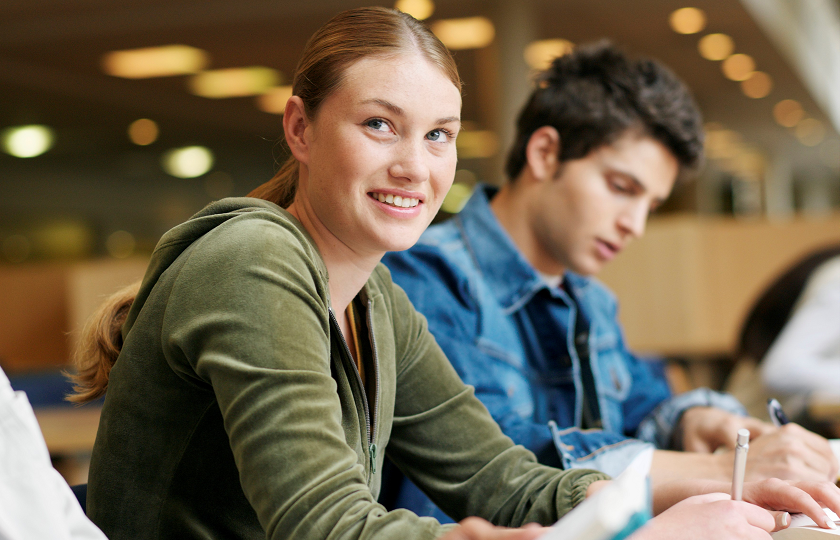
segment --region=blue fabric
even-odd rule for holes
[[[745,411],[734,398],[703,389],[672,397],[661,371],[636,357],[627,349],[617,318],[617,306],[614,296],[597,280],[566,272],[561,287],[550,287],[521,255],[488,206],[494,188],[479,186],[463,210],[449,221],[429,228],[411,250],[386,254],[383,262],[390,268],[394,281],[405,289],[416,308],[428,318],[429,328],[464,381],[471,385],[506,434],[535,453],[541,462],[564,468],[594,468],[615,476],[643,449],[652,445],[667,449],[681,414],[692,405],[714,405],[742,415]],[[412,483],[405,481],[396,499],[396,505],[426,516],[445,517]],[[582,374],[591,369],[597,396],[586,396],[596,400],[601,422],[585,427],[583,420],[584,396]],[[582,365],[578,350],[588,353],[589,361]],[[586,324],[575,327],[579,309]]]

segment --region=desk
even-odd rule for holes
[[[68,406],[35,408],[34,411],[54,466],[70,485],[87,483],[90,457],[99,423],[101,407],[87,406],[79,408]]]
[[[36,408],[34,412],[51,456],[84,455],[89,455],[92,449],[99,423],[101,407],[75,407],[63,406],[55,407]]]

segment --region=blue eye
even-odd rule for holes
[[[366,122],[367,126],[375,130],[382,130],[388,126],[382,119],[371,119]]]
[[[429,132],[426,136],[426,138],[434,142],[446,142],[448,138],[449,133],[446,131],[441,129],[437,129]]]

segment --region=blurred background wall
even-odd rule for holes
[[[147,258],[161,234],[216,198],[244,195],[271,176],[283,159],[281,116],[295,64],[307,37],[337,11],[371,3],[352,0],[4,0],[0,5],[0,323],[0,366],[12,373],[66,365],[77,328],[104,295],[142,276]],[[738,324],[758,291],[785,265],[814,246],[840,240],[840,3],[836,0],[528,0],[400,0],[396,6],[425,20],[454,52],[464,80],[463,133],[458,137],[459,169],[443,215],[457,211],[477,180],[498,184],[515,117],[529,91],[533,72],[577,44],[607,37],[632,54],[656,57],[671,67],[693,90],[705,116],[707,163],[697,178],[682,183],[652,221],[648,236],[629,248],[602,276],[618,292],[630,343],[643,352],[693,360],[724,359],[734,344]],[[707,371],[698,380],[715,381]]]

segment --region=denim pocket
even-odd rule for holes
[[[630,373],[625,361],[624,356],[618,348],[619,342],[618,337],[612,333],[606,333],[594,337],[592,345],[592,351],[597,369],[596,382],[600,395],[620,402],[627,398],[631,388],[632,382]]]

